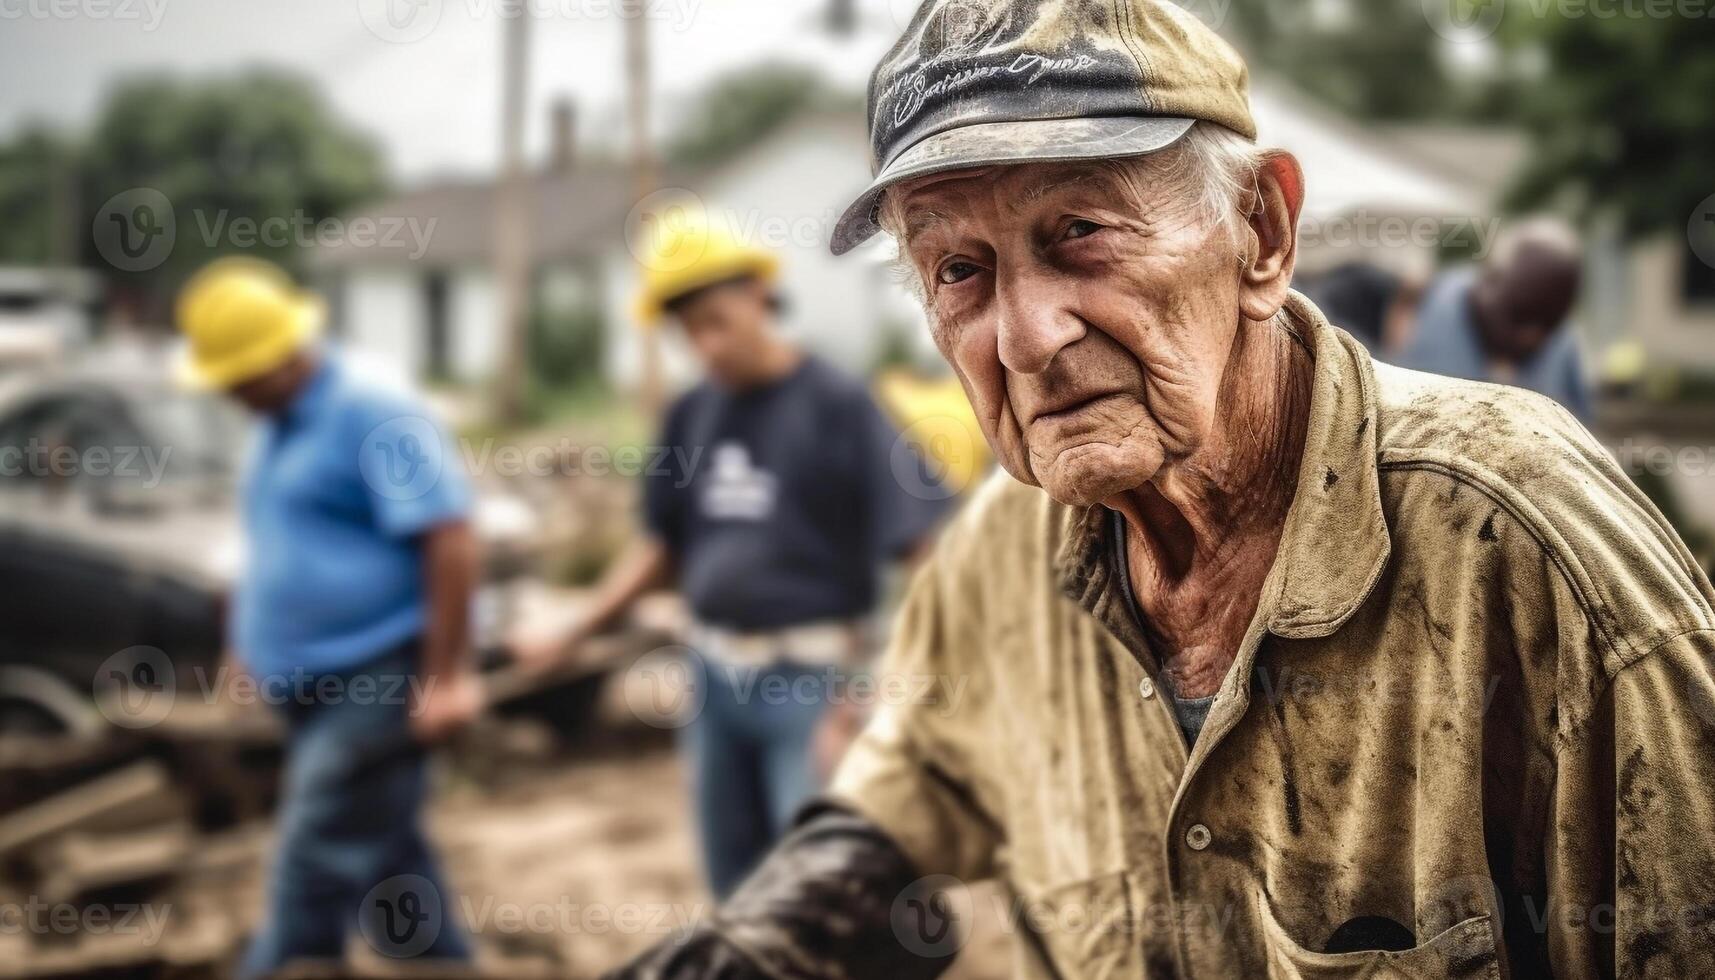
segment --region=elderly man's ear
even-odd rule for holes
[[[1247,319],[1261,321],[1271,318],[1285,302],[1289,291],[1297,250],[1297,223],[1303,200],[1304,186],[1303,173],[1296,159],[1284,150],[1269,150],[1263,156],[1254,187],[1247,195],[1247,227],[1242,254],[1240,309]]]

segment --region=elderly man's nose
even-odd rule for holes
[[[1002,289],[999,303],[1000,317],[997,331],[1000,360],[1008,370],[1018,374],[1034,374],[1045,370],[1061,350],[1082,338],[1087,330],[1083,321],[1068,309],[1051,290],[1016,287]]]

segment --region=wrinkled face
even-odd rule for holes
[[[1240,319],[1240,266],[1237,247],[1225,229],[1199,212],[1192,194],[1175,180],[1128,181],[1103,164],[1008,166],[925,179],[895,190],[904,233],[901,251],[921,277],[938,347],[960,376],[996,456],[1016,479],[1041,486],[1056,500],[1077,506],[1102,502],[1157,478],[1196,450],[1214,426],[1218,392]]]
[[[743,386],[751,382],[771,338],[769,334],[773,313],[769,290],[766,284],[754,279],[743,279],[706,288],[675,305],[673,311],[704,370],[714,379],[729,386]]]

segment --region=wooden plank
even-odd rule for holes
[[[49,903],[69,902],[103,888],[161,880],[178,874],[192,851],[195,833],[187,820],[170,820],[154,828],[107,834],[71,833],[48,840],[32,856],[41,875],[38,894]]]
[[[142,825],[183,812],[183,800],[175,790],[163,765],[153,760],[142,760],[57,794],[0,819],[0,858],[35,844],[52,835],[72,831],[114,830]]]

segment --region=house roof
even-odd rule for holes
[[[407,264],[437,269],[492,261],[497,185],[492,178],[439,181],[379,200],[341,218],[350,233],[311,248],[308,261],[313,268],[330,269]],[[563,172],[537,172],[530,175],[532,258],[538,262],[598,255],[624,237],[626,220],[637,197],[636,180],[627,164],[610,161],[590,161]],[[760,153],[777,152],[778,141],[801,137],[818,125],[848,125],[862,133],[864,116],[861,105],[807,108],[761,137],[744,151],[703,169],[664,169],[656,184],[662,189],[703,188]],[[358,235],[356,222],[367,219],[375,223],[374,229]],[[385,239],[389,227],[396,229],[390,240]]]
[[[1385,125],[1362,124],[1339,115],[1275,77],[1255,78],[1251,95],[1263,145],[1285,146],[1299,158],[1308,178],[1305,216],[1314,220],[1371,208],[1383,213],[1473,216],[1492,214],[1499,193],[1529,152],[1523,135],[1508,129],[1421,123]],[[489,262],[492,258],[497,185],[489,178],[438,182],[380,200],[344,218],[349,234],[311,249],[310,264],[324,269],[407,264],[437,268]],[[619,161],[590,161],[565,172],[538,172],[529,176],[532,255],[535,262],[599,255],[622,239],[637,187],[628,167]],[[775,152],[778,141],[813,133],[816,125],[864,126],[861,107],[812,108],[773,130],[746,151],[702,171],[663,174],[659,187],[701,188],[761,153]],[[361,236],[354,222],[370,218],[376,225]]]
[[[1416,159],[1467,184],[1492,204],[1500,197],[1508,182],[1527,161],[1531,144],[1524,132],[1506,127],[1434,123],[1408,123],[1378,127],[1378,137],[1392,146],[1396,152]]]
[[[448,267],[491,260],[497,199],[497,183],[485,179],[438,182],[380,200],[341,218],[347,232],[333,242],[316,244],[309,255],[312,266],[326,268],[400,264]],[[594,253],[621,233],[636,190],[635,179],[626,167],[609,163],[590,163],[566,172],[533,173],[528,177],[531,250],[535,261],[580,257]],[[374,229],[360,232],[359,221],[374,221]]]

